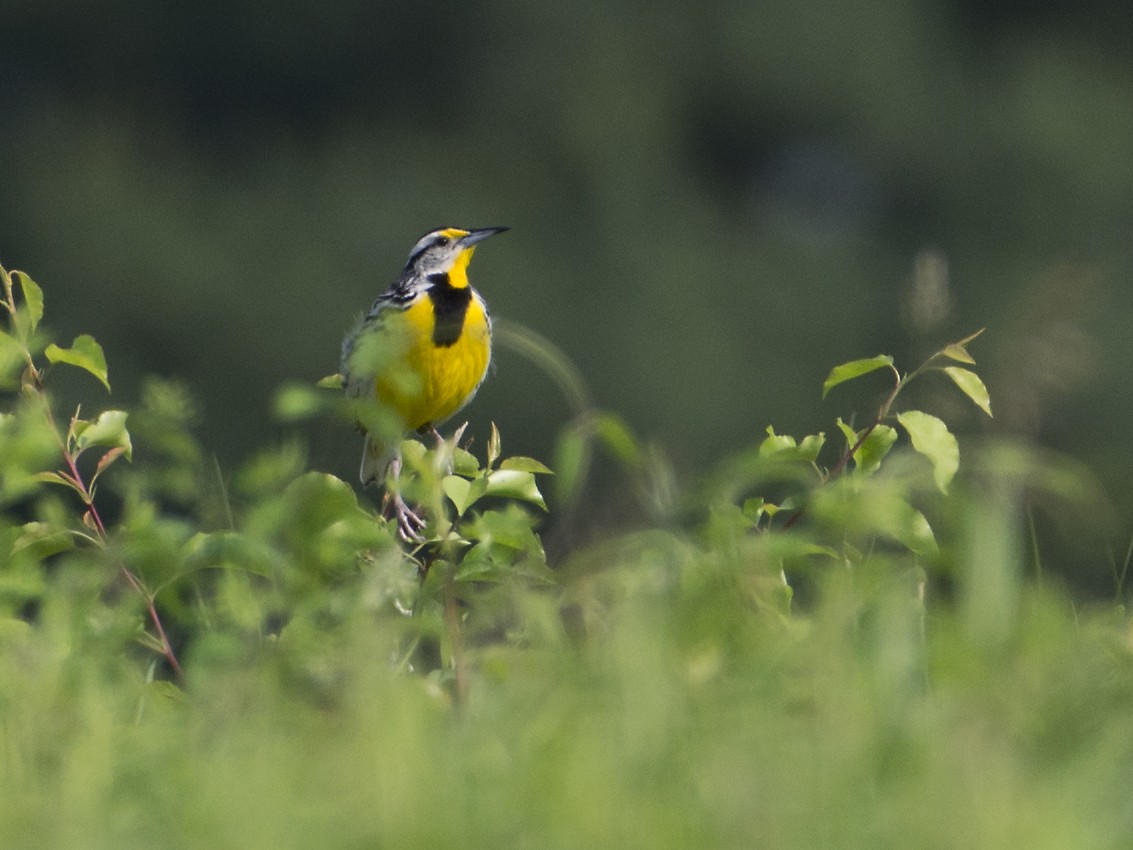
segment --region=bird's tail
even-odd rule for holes
[[[360,479],[363,486],[368,486],[372,483],[384,484],[386,472],[394,453],[386,444],[371,435],[366,435],[360,470]]]

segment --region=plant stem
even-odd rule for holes
[[[468,689],[467,672],[464,661],[462,636],[459,612],[457,605],[454,584],[455,565],[448,563],[444,587],[444,618],[449,635],[457,701],[458,705],[462,705],[467,701]]]
[[[894,366],[888,367],[893,371],[896,378],[896,382],[892,390],[880,406],[873,420],[861,433],[855,443],[846,450],[833,467],[829,470],[823,483],[827,483],[841,475],[850,460],[887,416],[899,393],[909,380],[923,370],[929,361],[903,378]],[[805,512],[805,508],[800,508],[786,520],[782,527],[784,531],[789,529],[801,519]]]
[[[127,581],[146,602],[148,613],[156,631],[161,645],[162,654],[170,665],[179,683],[184,683],[184,674],[166,633],[155,605],[154,596],[145,589],[138,577],[123,564],[119,564],[120,570]],[[102,521],[96,520],[100,525]]]
[[[64,477],[69,478],[72,486],[84,504],[93,524],[100,544],[106,549],[109,537],[104,523],[94,502],[92,493],[83,480],[77,465],[78,454],[71,452],[60,432],[45,394],[41,390],[40,395],[45,417],[67,466],[67,472]],[[162,656],[166,659],[179,683],[184,683],[184,674],[155,606],[155,597],[144,586],[140,578],[119,560],[118,565],[122,574],[130,585],[145,601],[149,618],[157,634]]]

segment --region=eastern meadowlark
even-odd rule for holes
[[[378,296],[355,330],[346,336],[342,349],[342,370],[346,395],[354,399],[376,400],[376,407],[385,415],[384,428],[368,422],[360,425],[366,436],[360,473],[363,486],[386,478],[387,471],[395,486],[387,489],[387,502],[392,503],[401,536],[407,539],[417,539],[425,521],[403,501],[396,485],[401,466],[398,437],[410,431],[429,432],[452,416],[472,399],[487,373],[491,352],[491,321],[485,301],[470,284],[467,270],[477,243],[508,228],[465,229],[450,227],[429,232],[415,243],[403,271],[390,288]]]

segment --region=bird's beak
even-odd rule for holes
[[[466,248],[474,245],[494,235],[508,230],[510,228],[504,227],[491,227],[471,230],[468,234],[460,239],[461,246]]]

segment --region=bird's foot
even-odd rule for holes
[[[436,442],[436,454],[439,461],[441,471],[448,476],[454,473],[454,453],[468,426],[467,421],[454,430],[451,437],[447,441],[437,428],[433,427],[431,432]]]
[[[397,524],[398,536],[405,542],[411,544],[418,544],[424,541],[422,533],[426,525],[426,521],[423,516],[408,505],[399,494],[390,494],[387,498],[386,512],[391,513]]]

